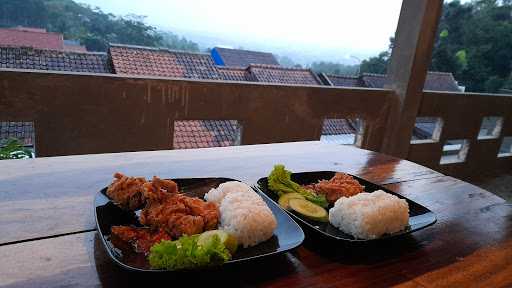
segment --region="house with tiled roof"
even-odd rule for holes
[[[0,68],[31,69],[40,70],[63,71],[99,73],[111,73],[111,69],[108,58],[107,53],[91,52],[72,52],[56,50],[41,49],[37,49],[26,47],[20,47],[0,46]]]
[[[211,50],[211,56],[214,61],[216,65],[222,66],[235,67],[247,67],[252,64],[256,64],[271,65],[279,66],[280,64],[272,53],[256,51],[245,50],[239,49],[233,49],[218,47],[216,47]]]
[[[111,44],[108,53],[113,65],[113,70],[114,74],[156,76],[167,77],[197,79],[222,80],[222,76],[215,65],[209,54],[173,50],[140,46],[115,44]]]
[[[19,47],[28,47],[36,49],[42,49],[77,52],[87,52],[86,48],[76,41],[68,40],[64,40],[63,33],[47,32],[46,29],[41,28],[23,27],[16,27],[14,28],[0,28],[0,45],[4,46]]]
[[[179,78],[258,82],[288,84],[317,85],[322,84],[314,72],[310,69],[287,68],[275,65],[261,64],[249,64],[245,67],[231,66],[220,66],[215,64],[213,59],[209,54],[171,50],[163,48],[155,48],[129,45],[111,44],[109,50],[109,55],[112,62],[112,69],[115,74],[173,77]],[[237,121],[223,120],[192,120],[188,121],[179,121],[174,124],[174,149],[196,148],[231,145],[239,144],[240,130]]]
[[[325,85],[345,87],[353,87],[376,88],[383,88],[390,83],[390,82],[386,75],[384,74],[363,73],[359,76],[332,75],[321,73],[320,77]],[[424,87],[424,90],[440,91],[457,92],[461,92],[461,87],[459,86],[452,73],[440,72],[436,72],[428,71]]]

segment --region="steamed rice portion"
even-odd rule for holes
[[[397,197],[381,190],[370,193],[364,192],[348,198],[342,197],[336,201],[334,207],[329,210],[329,222],[344,232],[352,235],[357,238],[364,239],[373,239],[378,238],[387,233],[391,234],[402,230],[408,225],[409,217],[409,208],[406,200]]]
[[[262,198],[246,184],[235,181],[231,181],[220,184],[218,188],[210,190],[205,196],[206,201],[219,203],[220,219],[220,229],[232,234],[237,238],[239,243],[245,247],[250,247],[267,240],[273,235],[273,232],[277,226],[277,222],[272,212]]]

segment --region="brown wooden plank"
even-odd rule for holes
[[[504,136],[512,136],[512,97],[508,95],[437,92],[429,91],[424,93],[418,117],[440,117],[443,121],[443,127],[438,143],[418,144],[411,145],[407,159],[436,170],[448,175],[463,179],[473,179],[484,174],[498,174],[503,171],[509,171],[512,167],[512,157],[497,157]],[[469,141],[469,150],[464,163],[440,164],[443,146],[448,140],[465,139]],[[503,126],[499,137],[495,139],[477,139],[483,118],[488,116],[503,117]]]
[[[212,287],[227,286],[302,287],[461,287],[475,286],[486,287],[508,287],[512,285],[512,236],[510,229],[512,222],[512,207],[504,205],[503,200],[477,187],[449,177],[442,177],[387,185],[398,192],[419,201],[438,214],[439,222],[433,226],[406,237],[361,246],[347,245],[322,241],[307,233],[305,243],[297,250],[282,255],[226,267],[199,273],[159,274],[131,273],[122,270],[109,260],[99,239],[93,232],[9,245],[0,246],[0,286],[11,287],[30,287],[73,286],[80,287],[102,285],[106,287],[152,285],[167,283],[178,286],[184,285],[191,287],[207,285]]]
[[[395,36],[394,44],[387,73],[390,83],[388,88],[392,88],[396,95],[396,105],[393,105],[388,119],[387,128],[382,147],[379,151],[402,158],[407,156],[415,120],[421,104],[422,93],[434,45],[438,23],[441,13],[443,4],[443,0],[409,0],[402,2],[402,6]]]
[[[119,171],[127,174],[150,177],[154,175],[171,178],[190,177],[229,177],[252,183],[261,177],[265,177],[276,163],[284,163],[290,170],[298,172],[302,171],[327,170],[343,171],[359,175],[379,184],[442,176],[439,173],[411,162],[352,147],[314,142],[258,145],[190,150],[159,151],[59,157],[41,158],[29,160],[3,160],[0,169],[0,216],[0,228],[10,233],[0,233],[0,244],[4,243],[79,231],[95,229],[92,205],[93,198],[97,191],[109,184],[113,173]]]
[[[130,76],[9,70],[1,69],[0,74],[0,121],[35,121],[37,156],[52,156],[168,149],[172,149],[174,120],[239,120],[243,127],[242,144],[255,144],[298,141],[319,140],[324,118],[362,118],[368,126],[363,143],[365,148],[375,150],[379,148],[389,107],[390,90],[333,87],[288,85],[173,79],[157,77],[147,78]]]

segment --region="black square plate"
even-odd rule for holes
[[[332,239],[355,242],[365,242],[389,238],[414,232],[432,225],[436,222],[436,217],[434,213],[425,207],[419,204],[376,184],[370,182],[356,176],[351,175],[365,187],[365,192],[373,192],[378,190],[382,190],[398,197],[406,200],[409,206],[409,224],[404,230],[391,234],[387,234],[379,238],[368,240],[355,238],[351,235],[343,232],[336,227],[328,223],[311,220],[293,211],[286,211],[301,224],[313,229],[315,231]],[[301,185],[316,183],[320,180],[327,180],[332,178],[336,172],[330,171],[320,171],[316,172],[311,172],[293,173],[291,179],[295,182]],[[258,180],[256,188],[273,200],[278,206],[278,195],[268,188],[268,181],[266,177]],[[330,204],[329,208],[333,207]]]
[[[144,271],[167,271],[161,270],[151,269],[145,256],[138,253],[134,253],[130,255],[123,255],[120,250],[115,248],[110,241],[111,226],[120,225],[128,225],[141,226],[138,220],[137,212],[127,212],[116,206],[106,195],[106,187],[96,194],[94,203],[95,209],[95,216],[98,230],[105,248],[113,261],[122,267],[129,270]],[[304,239],[304,233],[297,223],[265,195],[261,195],[275,216],[277,221],[277,227],[272,237],[268,240],[255,246],[247,248],[239,248],[231,260],[225,264],[253,259],[287,251],[296,247],[302,243]],[[208,192],[211,188],[215,188],[220,184],[229,181],[238,181],[233,179],[223,178],[189,178],[187,179],[172,179],[178,184],[179,190],[188,196],[203,198],[204,194]]]

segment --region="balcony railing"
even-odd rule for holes
[[[389,113],[395,109],[398,102],[392,90],[378,89],[351,89],[316,86],[287,86],[234,82],[202,81],[156,78],[143,78],[70,73],[53,73],[34,71],[1,70],[0,78],[0,121],[34,121],[38,156],[51,156],[165,149],[172,149],[174,121],[185,120],[238,120],[243,128],[241,145],[296,141],[319,140],[324,118],[359,118],[365,121],[360,147],[381,152],[389,125]],[[443,123],[438,140],[414,142],[409,146],[407,159],[448,174],[463,177],[487,170],[505,169],[511,167],[512,157],[499,152],[504,138],[512,135],[512,120],[509,111],[512,111],[512,97],[501,95],[487,95],[464,93],[445,93],[426,91],[423,96],[417,117],[434,117],[442,119]],[[459,161],[451,161],[440,165],[444,148],[460,147],[450,141],[456,139],[466,140],[466,155]],[[501,118],[499,136],[478,138],[483,119],[488,116]]]

